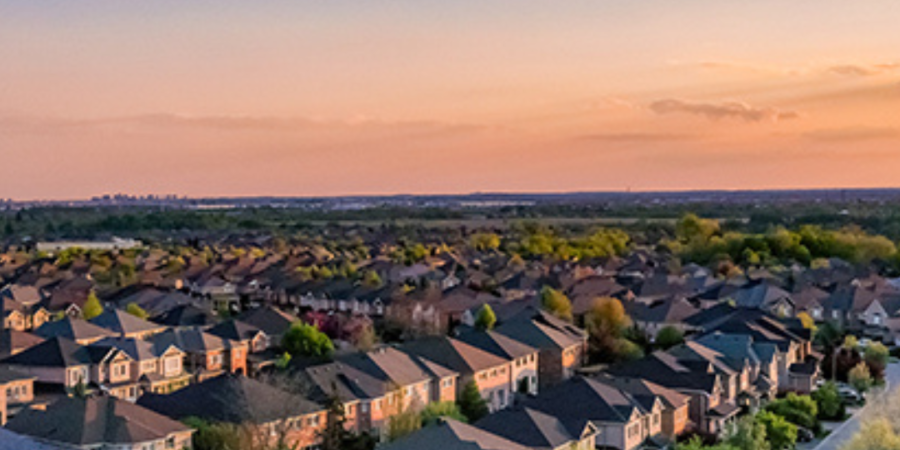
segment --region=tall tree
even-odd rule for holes
[[[484,331],[493,329],[497,321],[496,315],[490,305],[485,304],[478,310],[477,316],[475,320],[475,324],[476,328]]]
[[[85,320],[89,320],[95,318],[103,313],[103,307],[99,299],[96,295],[95,292],[91,291],[88,296],[87,301],[86,301],[82,310],[82,315]]]
[[[333,344],[329,337],[320,331],[314,326],[299,321],[294,323],[286,333],[282,339],[282,347],[293,356],[305,356],[326,357],[331,356],[334,350]]]
[[[573,317],[572,314],[572,307],[571,302],[565,294],[548,286],[544,286],[541,291],[540,299],[543,309],[564,320],[571,321]]]
[[[469,422],[474,422],[489,414],[489,409],[487,403],[482,396],[475,381],[471,381],[464,386],[458,401],[459,409],[462,414],[467,418]]]

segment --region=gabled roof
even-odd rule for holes
[[[391,347],[383,347],[373,351],[345,356],[338,360],[345,366],[349,366],[366,373],[372,377],[387,383],[391,383],[399,387],[415,384],[430,380],[437,375],[444,377],[456,373],[449,369],[434,365],[425,365],[419,357],[403,352]]]
[[[66,397],[49,406],[46,411],[31,409],[24,410],[7,424],[7,428],[17,433],[47,441],[79,446],[87,446],[107,444],[134,444],[163,439],[174,433],[190,431],[188,426],[136,405],[107,396],[86,398]]]
[[[605,383],[598,379],[576,377],[541,392],[540,396],[524,401],[524,407],[532,408],[558,418],[575,419],[583,419],[595,422],[620,423],[627,423],[631,421],[635,414],[644,414],[649,412],[630,395],[615,387]]]
[[[503,410],[490,415],[477,422],[475,426],[532,449],[551,450],[575,443],[576,444],[589,434],[596,434],[596,429],[587,419],[571,418],[559,418],[534,409],[526,408],[520,408]]]
[[[244,312],[237,317],[238,320],[254,326],[262,330],[267,334],[271,336],[280,335],[286,332],[294,322],[300,320],[292,315],[277,308],[270,306],[263,306],[265,307],[250,310]]]
[[[110,338],[105,338],[90,345],[90,347],[99,347],[116,348],[126,353],[130,358],[140,361],[158,358],[171,348],[173,347],[181,351],[176,345],[163,342],[153,342],[134,338],[112,337]]]
[[[146,321],[119,309],[106,309],[102,314],[90,320],[92,324],[124,335],[129,334],[137,334],[149,332],[158,332],[164,330],[165,326]]]
[[[0,357],[7,356],[17,352],[31,347],[44,341],[44,339],[31,333],[27,332],[9,329],[2,329],[0,332]]]
[[[187,417],[197,417],[207,421],[239,424],[247,422],[262,423],[303,415],[323,410],[323,407],[308,400],[301,396],[262,382],[239,375],[225,374],[197,384],[193,384],[167,395],[146,394],[138,399],[137,404],[177,420],[181,420]]]
[[[116,335],[113,331],[98,326],[81,319],[66,316],[62,320],[46,322],[34,331],[35,334],[46,339],[57,337],[62,337],[74,340],[91,340]]]
[[[231,340],[238,341],[252,340],[258,335],[264,332],[257,327],[236,319],[229,319],[213,327],[206,330],[207,333]]]
[[[442,450],[529,450],[525,447],[502,437],[476,427],[449,419],[442,423],[427,427],[402,439],[381,446],[378,450],[418,450],[438,448]]]
[[[502,358],[450,337],[432,337],[412,341],[400,347],[401,350],[431,361],[462,374],[469,374],[496,367],[509,363],[508,359]]]
[[[645,409],[650,410],[655,401],[660,400],[667,409],[676,409],[688,404],[690,397],[674,390],[649,381],[645,379],[633,377],[609,377],[604,375],[603,382],[628,393],[642,404]]]
[[[229,349],[236,345],[237,342],[226,339],[195,329],[186,329],[184,330],[168,330],[162,333],[152,336],[148,340],[159,346],[164,347],[173,345],[188,353],[204,352]]]
[[[0,450],[61,450],[63,447],[54,446],[45,443],[41,443],[29,437],[14,433],[11,431],[4,428],[0,427]]]
[[[530,346],[540,349],[550,348],[565,349],[584,342],[586,338],[584,331],[543,311],[528,308],[494,329],[494,331]]]
[[[610,375],[642,378],[668,388],[702,391],[708,393],[714,392],[719,386],[719,376],[714,372],[708,363],[703,367],[694,365],[690,367],[680,362],[675,357],[664,352],[658,351],[641,359],[620,364],[610,367],[607,371]]]
[[[3,360],[2,363],[12,365],[54,367],[60,368],[92,364],[92,357],[87,348],[79,345],[73,341],[66,338],[58,337],[49,339],[44,342]]]
[[[508,360],[511,360],[527,356],[538,352],[538,349],[522,343],[504,335],[493,331],[480,331],[472,329],[461,333],[456,338],[461,341],[479,349]]]
[[[150,319],[154,322],[165,326],[180,327],[203,326],[215,324],[217,319],[214,313],[208,309],[191,304],[183,304],[175,307]]]

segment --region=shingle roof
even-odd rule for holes
[[[630,421],[634,413],[647,413],[646,409],[630,395],[615,387],[596,379],[576,377],[541,392],[539,396],[524,402],[524,406],[542,411],[555,417],[572,419],[579,418],[593,421],[626,423]]]
[[[509,440],[476,427],[453,420],[448,420],[443,423],[425,428],[402,439],[380,446],[379,450],[418,450],[438,448],[442,450],[528,450],[527,447],[517,444]]]
[[[462,374],[469,374],[506,364],[510,361],[497,356],[450,337],[435,337],[417,340],[403,345],[399,349],[432,361]]]
[[[80,319],[69,317],[65,317],[64,319],[45,323],[34,331],[35,334],[46,339],[57,337],[63,337],[74,340],[85,340],[98,339],[109,336],[113,336],[114,332]]]
[[[495,434],[532,449],[551,450],[570,444],[579,442],[587,430],[593,428],[587,419],[560,418],[527,407],[499,411],[486,417],[474,424],[479,428]]]
[[[1,362],[5,364],[27,366],[58,367],[67,367],[83,365],[89,365],[92,360],[90,353],[85,347],[79,345],[73,341],[62,337],[55,337],[47,340],[22,352],[5,359]]]
[[[132,334],[150,332],[156,332],[164,330],[165,326],[146,321],[119,309],[107,309],[100,315],[90,320],[91,324],[122,334]]]
[[[321,411],[323,407],[300,396],[265,383],[239,375],[225,374],[184,388],[167,395],[147,394],[139,398],[137,404],[172,418],[180,420],[191,416],[214,422],[223,422],[239,424],[245,422],[264,423]]]
[[[495,355],[509,360],[524,357],[538,352],[538,349],[517,341],[500,333],[489,331],[470,330],[460,334],[457,339],[470,345]]]
[[[15,417],[7,424],[7,428],[17,433],[48,441],[80,446],[86,446],[104,444],[134,444],[163,439],[171,434],[191,430],[187,426],[139,406],[107,396],[86,398],[66,397],[49,406],[46,411],[27,409]]]
[[[250,340],[256,337],[262,330],[255,326],[236,319],[230,319],[206,330],[207,333],[227,339],[238,341]]]
[[[247,311],[238,316],[237,319],[241,321],[254,326],[262,330],[267,334],[271,336],[280,335],[286,332],[294,322],[299,319],[275,307],[266,306],[266,307],[259,308]]]

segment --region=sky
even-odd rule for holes
[[[894,0],[645,0],[629,2],[617,0],[155,0],[149,3],[113,0],[0,0],[0,199],[70,199],[112,193],[205,196],[307,196],[364,194],[804,188],[900,187],[900,5]]]

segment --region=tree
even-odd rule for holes
[[[848,381],[858,392],[863,393],[867,391],[873,384],[873,380],[868,367],[865,363],[861,362],[848,372]]]
[[[194,417],[188,417],[182,421],[187,425],[196,430],[192,437],[192,448],[195,450],[242,450],[245,439],[240,430],[237,426],[230,424],[213,424],[201,419]]]
[[[627,315],[621,302],[617,299],[606,297],[596,298],[586,318],[586,325],[589,335],[589,341],[591,354],[594,359],[601,362],[614,362],[637,355],[634,343],[622,338],[625,332],[631,324],[631,320]]]
[[[818,418],[819,412],[817,403],[809,396],[790,393],[785,398],[772,401],[766,406],[765,410],[785,418],[789,422],[802,427],[818,431],[819,425]]]
[[[813,393],[812,397],[816,402],[818,408],[819,418],[823,420],[842,420],[846,414],[844,408],[843,402],[836,384],[829,381]]]
[[[859,347],[858,339],[853,335],[847,335],[844,339],[842,346],[845,349],[851,351],[857,351]]]
[[[368,287],[373,289],[377,289],[383,287],[383,282],[380,276],[377,272],[373,270],[369,270],[364,274],[363,284]]]
[[[421,415],[418,411],[411,409],[407,409],[391,416],[388,420],[388,426],[387,435],[388,441],[394,441],[409,435],[420,429],[422,425],[422,420]]]
[[[282,340],[282,347],[293,356],[301,356],[330,357],[334,350],[332,341],[323,333],[314,326],[298,321],[293,324],[285,334]]]
[[[766,431],[766,437],[772,450],[780,450],[793,449],[797,439],[797,427],[782,417],[771,412],[766,411],[758,413],[755,420],[764,426]]]
[[[796,315],[804,328],[810,330],[814,340],[815,338],[815,334],[817,330],[817,327],[813,318],[806,312],[801,312]]]
[[[145,320],[149,318],[149,313],[134,302],[128,304],[126,308],[126,312],[132,315],[141,319]]]
[[[458,405],[451,401],[446,402],[434,402],[427,405],[421,414],[422,427],[427,426],[437,423],[442,418],[449,418],[466,423],[467,419],[461,412]]]
[[[770,450],[770,446],[767,440],[767,435],[765,426],[757,421],[751,416],[745,416],[733,424],[727,429],[725,442],[732,448],[739,450]]]
[[[482,396],[475,381],[471,381],[464,386],[458,400],[459,411],[467,418],[470,423],[476,421],[489,414],[489,409],[487,403]]]
[[[95,293],[92,290],[89,294],[82,310],[82,315],[85,320],[90,320],[102,314],[103,312],[103,307]]]
[[[658,331],[655,341],[656,346],[661,349],[666,350],[684,342],[684,334],[678,329],[672,326],[666,326]]]
[[[488,330],[492,330],[497,321],[496,315],[489,304],[485,304],[478,310],[477,316],[475,320],[475,324],[476,328],[484,331]]]
[[[541,291],[540,298],[543,309],[564,320],[571,321],[573,317],[571,301],[561,292],[547,286],[544,286]]]
[[[863,358],[869,369],[874,380],[881,380],[884,376],[884,371],[889,361],[890,355],[889,351],[886,346],[879,342],[873,342],[865,348]]]

